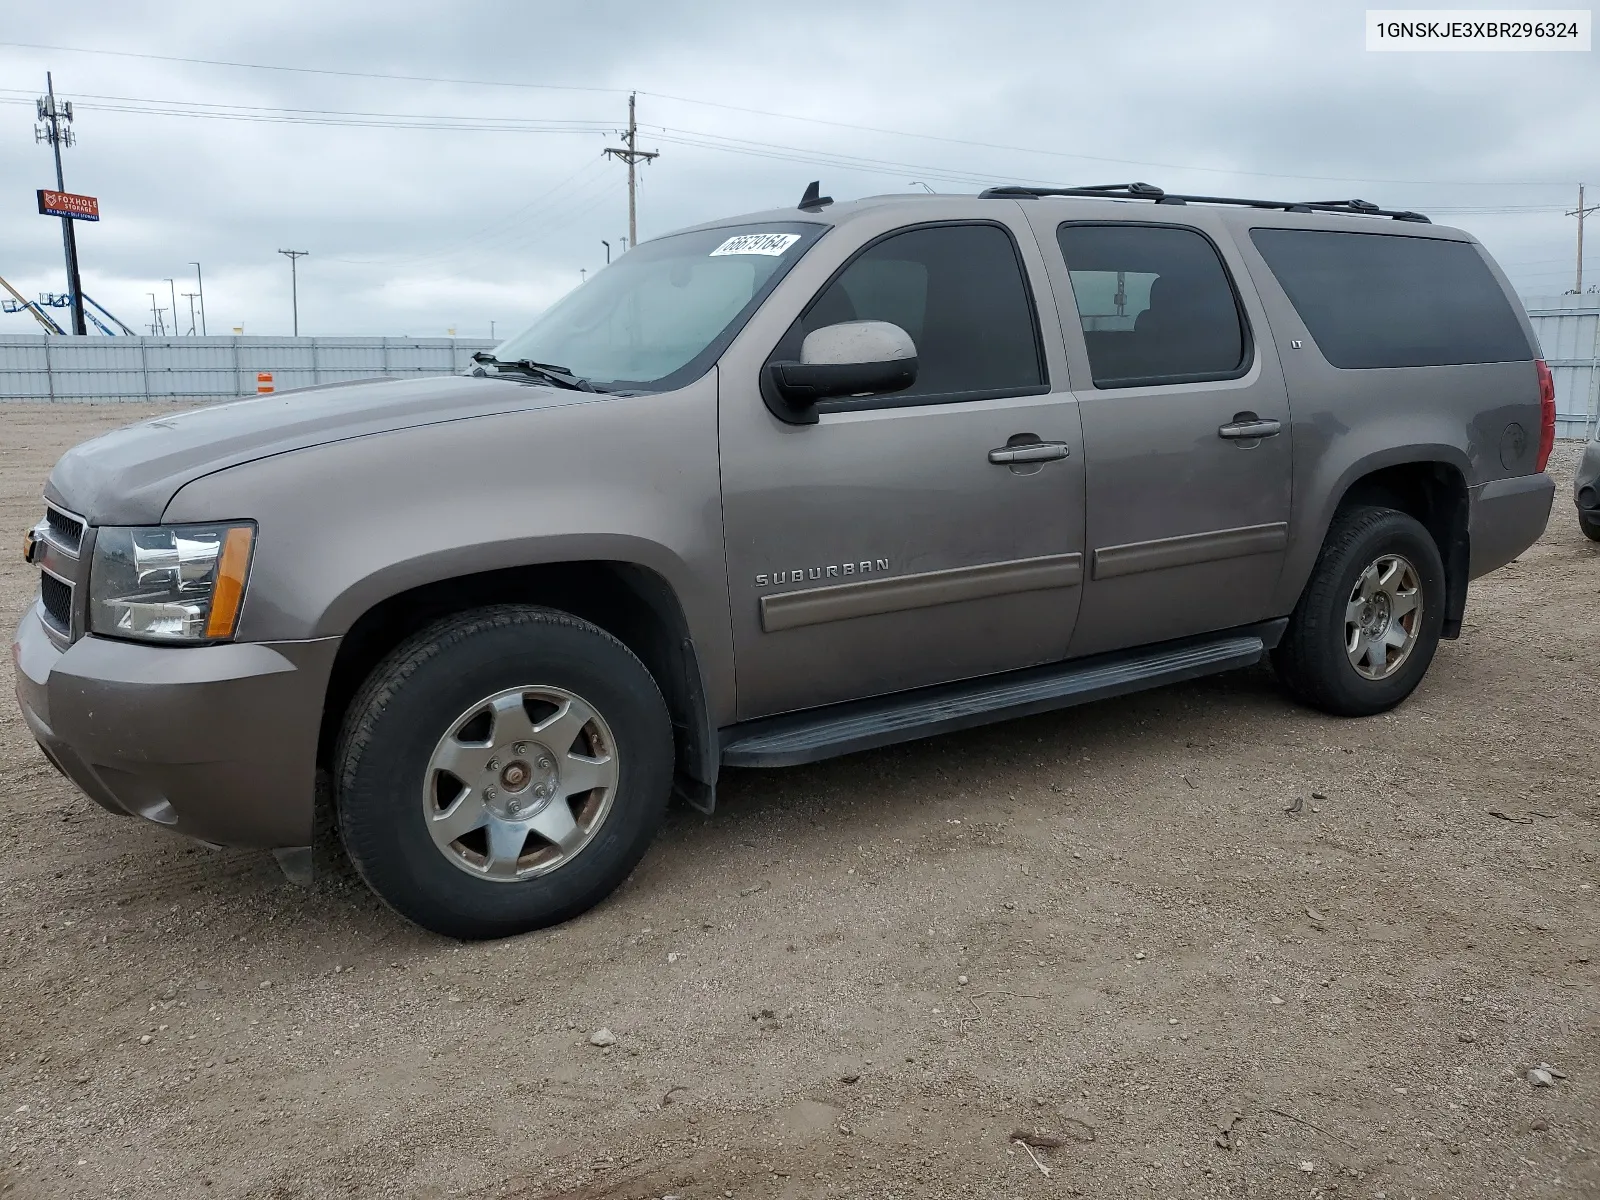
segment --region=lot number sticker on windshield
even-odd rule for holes
[[[801,237],[797,234],[787,233],[767,233],[734,236],[729,238],[712,251],[709,256],[717,256],[741,254],[753,254],[779,257]]]

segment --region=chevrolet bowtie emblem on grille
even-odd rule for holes
[[[39,540],[35,531],[31,529],[24,534],[23,546],[24,562],[32,565]]]

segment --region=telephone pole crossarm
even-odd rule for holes
[[[628,168],[629,229],[629,245],[637,244],[636,166],[640,162],[648,162],[660,156],[660,151],[641,151],[637,147],[636,93],[630,93],[628,126],[624,134],[626,147],[608,147],[603,151],[606,156],[615,158],[626,163]]]

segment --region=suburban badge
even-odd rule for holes
[[[755,575],[755,585],[759,587],[840,578],[854,578],[859,576],[889,571],[889,560],[885,558],[873,559],[763,573]]]

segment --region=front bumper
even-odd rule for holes
[[[1600,521],[1600,439],[1587,444],[1575,471],[1573,489],[1574,501],[1581,515],[1588,521]]]
[[[1470,489],[1470,578],[1476,578],[1513,560],[1539,539],[1546,527],[1553,503],[1556,483],[1548,474],[1540,473],[1492,481]]]
[[[137,815],[187,835],[218,844],[263,848],[309,846],[313,837],[315,760],[325,693],[339,639],[169,648],[86,636],[63,651],[50,639],[35,607],[23,618],[13,642],[17,696],[26,723],[48,757],[91,798],[113,812]]]

